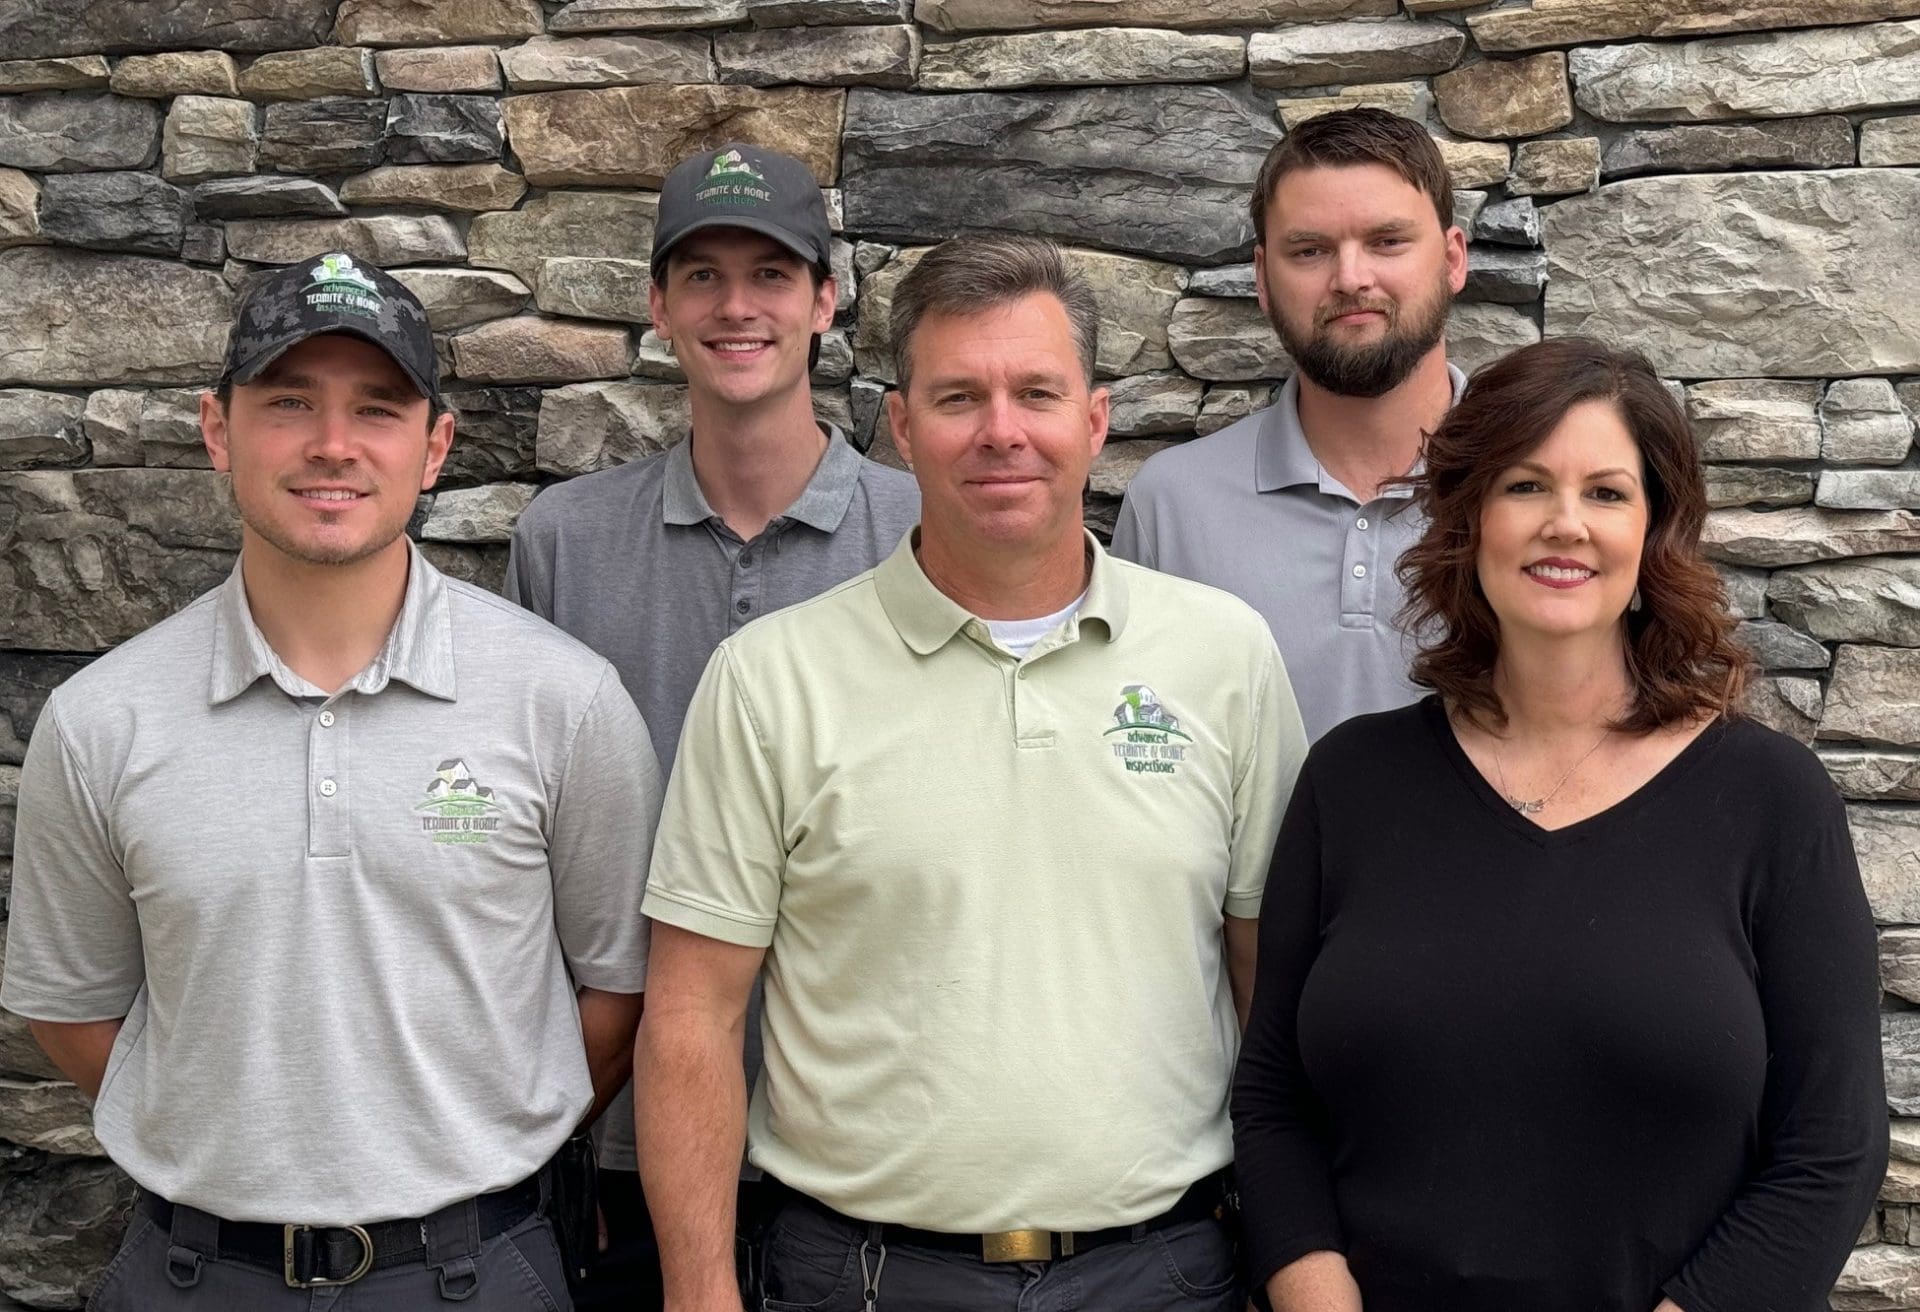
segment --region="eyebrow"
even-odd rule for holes
[[[1370,237],[1401,234],[1415,229],[1418,225],[1407,220],[1389,220],[1367,229],[1363,235]],[[1290,230],[1283,235],[1283,243],[1290,244],[1316,242],[1323,243],[1329,240],[1326,234],[1310,230]]]
[[[270,366],[253,380],[254,386],[302,391],[318,390],[319,385],[317,379],[308,374],[279,370]],[[359,391],[363,397],[396,405],[405,405],[421,398],[417,392],[380,383],[362,386]]]
[[[1013,377],[1009,381],[1011,386],[1016,389],[1037,385],[1043,385],[1063,392],[1071,390],[1071,383],[1068,375],[1052,371],[1034,370]],[[972,375],[933,375],[928,382],[929,390],[937,390],[956,387],[976,387],[980,385],[979,377]]]
[[[1586,482],[1613,476],[1623,477],[1638,485],[1641,481],[1633,472],[1623,467],[1610,467],[1588,473],[1585,477]],[[1515,467],[1529,470],[1550,476],[1553,472],[1540,463],[1528,460],[1517,461]]]

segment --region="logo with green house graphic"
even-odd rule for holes
[[[321,311],[349,313],[366,317],[378,317],[385,303],[380,290],[371,277],[356,266],[350,256],[344,253],[332,253],[323,256],[309,272],[310,281],[303,289],[307,307]]]
[[[1193,738],[1181,729],[1179,718],[1167,710],[1151,687],[1142,682],[1123,686],[1114,714],[1115,724],[1104,731],[1115,757],[1128,773],[1169,775],[1178,774]]]
[[[771,204],[775,198],[765,176],[737,150],[726,150],[716,156],[705,178],[692,197],[696,204],[736,205],[756,207]]]
[[[464,759],[454,758],[440,762],[426,789],[426,798],[413,807],[420,817],[423,832],[430,834],[435,845],[485,844],[501,824],[501,805],[494,797],[493,790],[478,783]]]

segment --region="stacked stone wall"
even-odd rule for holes
[[[1098,365],[1114,392],[1114,439],[1094,468],[1089,508],[1103,527],[1141,459],[1263,406],[1287,366],[1253,302],[1245,198],[1260,157],[1287,128],[1328,105],[1378,104],[1427,124],[1456,170],[1456,220],[1473,236],[1470,283],[1451,320],[1454,357],[1470,368],[1543,333],[1587,332],[1646,351],[1684,397],[1710,470],[1709,546],[1766,676],[1754,694],[1757,714],[1818,749],[1846,798],[1883,945],[1886,1058],[1895,1165],[1833,1303],[1843,1309],[1920,1309],[1920,465],[1920,265],[1912,257],[1920,178],[1919,0],[750,0],[34,0],[0,7],[0,847],[9,852],[19,760],[45,694],[88,659],[166,615],[222,577],[238,544],[232,513],[197,441],[194,393],[216,374],[236,291],[253,272],[339,247],[396,269],[429,306],[461,434],[446,475],[413,524],[439,563],[497,585],[513,520],[539,486],[660,449],[684,436],[688,403],[674,360],[648,328],[645,261],[662,173],[690,149],[743,136],[798,154],[829,189],[842,306],[816,371],[820,410],[894,460],[881,401],[891,380],[883,327],[891,291],[925,246],[962,230],[1001,228],[1057,237],[1095,280],[1105,310]],[[13,1019],[0,1019],[0,1289],[33,1307],[77,1307],[123,1222],[128,1186],[98,1155],[84,1108]]]

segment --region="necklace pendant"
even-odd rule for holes
[[[1519,813],[1530,815],[1537,814],[1543,811],[1546,798],[1524,800],[1507,794],[1505,799],[1508,804]]]

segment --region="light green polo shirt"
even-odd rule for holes
[[[1089,538],[1092,578],[1083,607],[1019,661],[993,643],[985,624],[934,588],[919,568],[910,539],[874,571],[746,628],[719,646],[691,702],[656,846],[644,910],[655,919],[730,943],[766,947],[765,1068],[749,1112],[750,1159],[783,1182],[855,1217],[957,1232],[1030,1227],[1082,1230],[1135,1222],[1167,1210],[1186,1187],[1232,1158],[1226,1097],[1238,1039],[1221,941],[1224,915],[1257,916],[1277,826],[1307,744],[1271,632],[1257,613],[1228,594],[1110,558]]]

